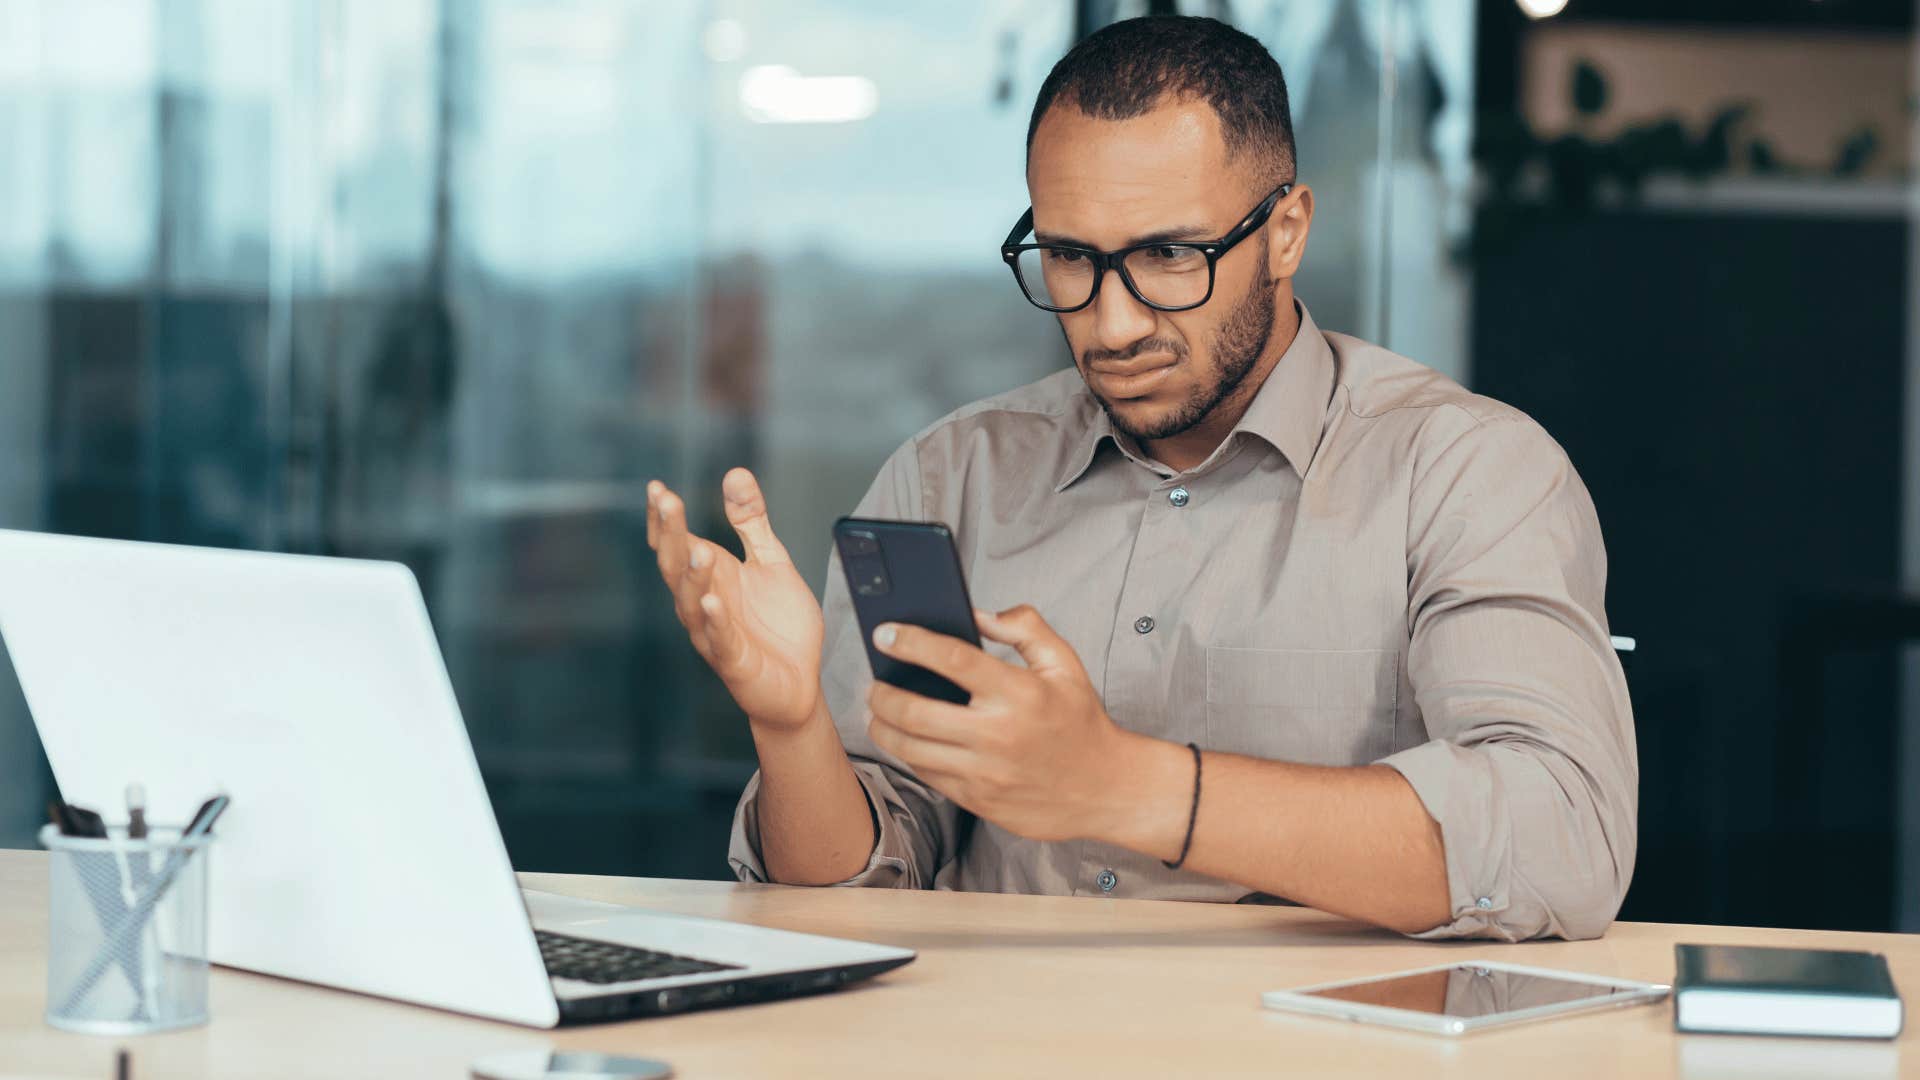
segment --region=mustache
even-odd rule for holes
[[[1168,339],[1149,338],[1135,342],[1122,350],[1089,349],[1080,354],[1083,368],[1097,362],[1125,362],[1147,353],[1163,353],[1171,355],[1176,362],[1186,359],[1188,351],[1183,343]]]

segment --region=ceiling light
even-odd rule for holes
[[[761,65],[747,69],[739,81],[739,99],[744,114],[755,123],[836,123],[862,120],[872,115],[877,105],[877,88],[871,79],[861,76],[803,76],[785,65]]]

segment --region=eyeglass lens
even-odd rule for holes
[[[1162,245],[1130,251],[1123,259],[1124,269],[1139,294],[1151,304],[1166,307],[1184,307],[1198,304],[1207,297],[1212,277],[1208,259],[1198,246]],[[1096,272],[1093,260],[1084,253],[1069,248],[1038,248],[1021,251],[1015,263],[1023,285],[1038,303],[1054,308],[1075,308],[1087,302],[1095,286]]]

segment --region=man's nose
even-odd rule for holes
[[[1153,333],[1157,324],[1155,312],[1140,302],[1126,286],[1117,269],[1109,269],[1094,304],[1097,338],[1101,349],[1112,352],[1119,352]]]

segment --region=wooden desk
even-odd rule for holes
[[[1885,1077],[1920,1073],[1920,1021],[1895,1044],[1675,1036],[1669,1004],[1599,1013],[1448,1040],[1269,1012],[1258,1004],[1265,990],[1477,956],[1654,981],[1669,981],[1675,941],[1805,945],[1882,950],[1909,997],[1920,992],[1920,937],[1622,923],[1599,942],[1420,944],[1308,910],[1141,901],[745,886],[720,883],[528,874],[528,886],[653,908],[908,946],[921,951],[918,961],[863,986],[824,996],[636,1022],[543,1032],[223,969],[214,973],[209,1027],[129,1040],[138,1080],[179,1077],[465,1078],[471,1061],[492,1052],[548,1046],[616,1051],[667,1059],[680,1077],[1187,1077],[1620,1077]],[[109,1078],[116,1040],[63,1034],[44,1025],[45,854],[0,851],[0,1077]]]

